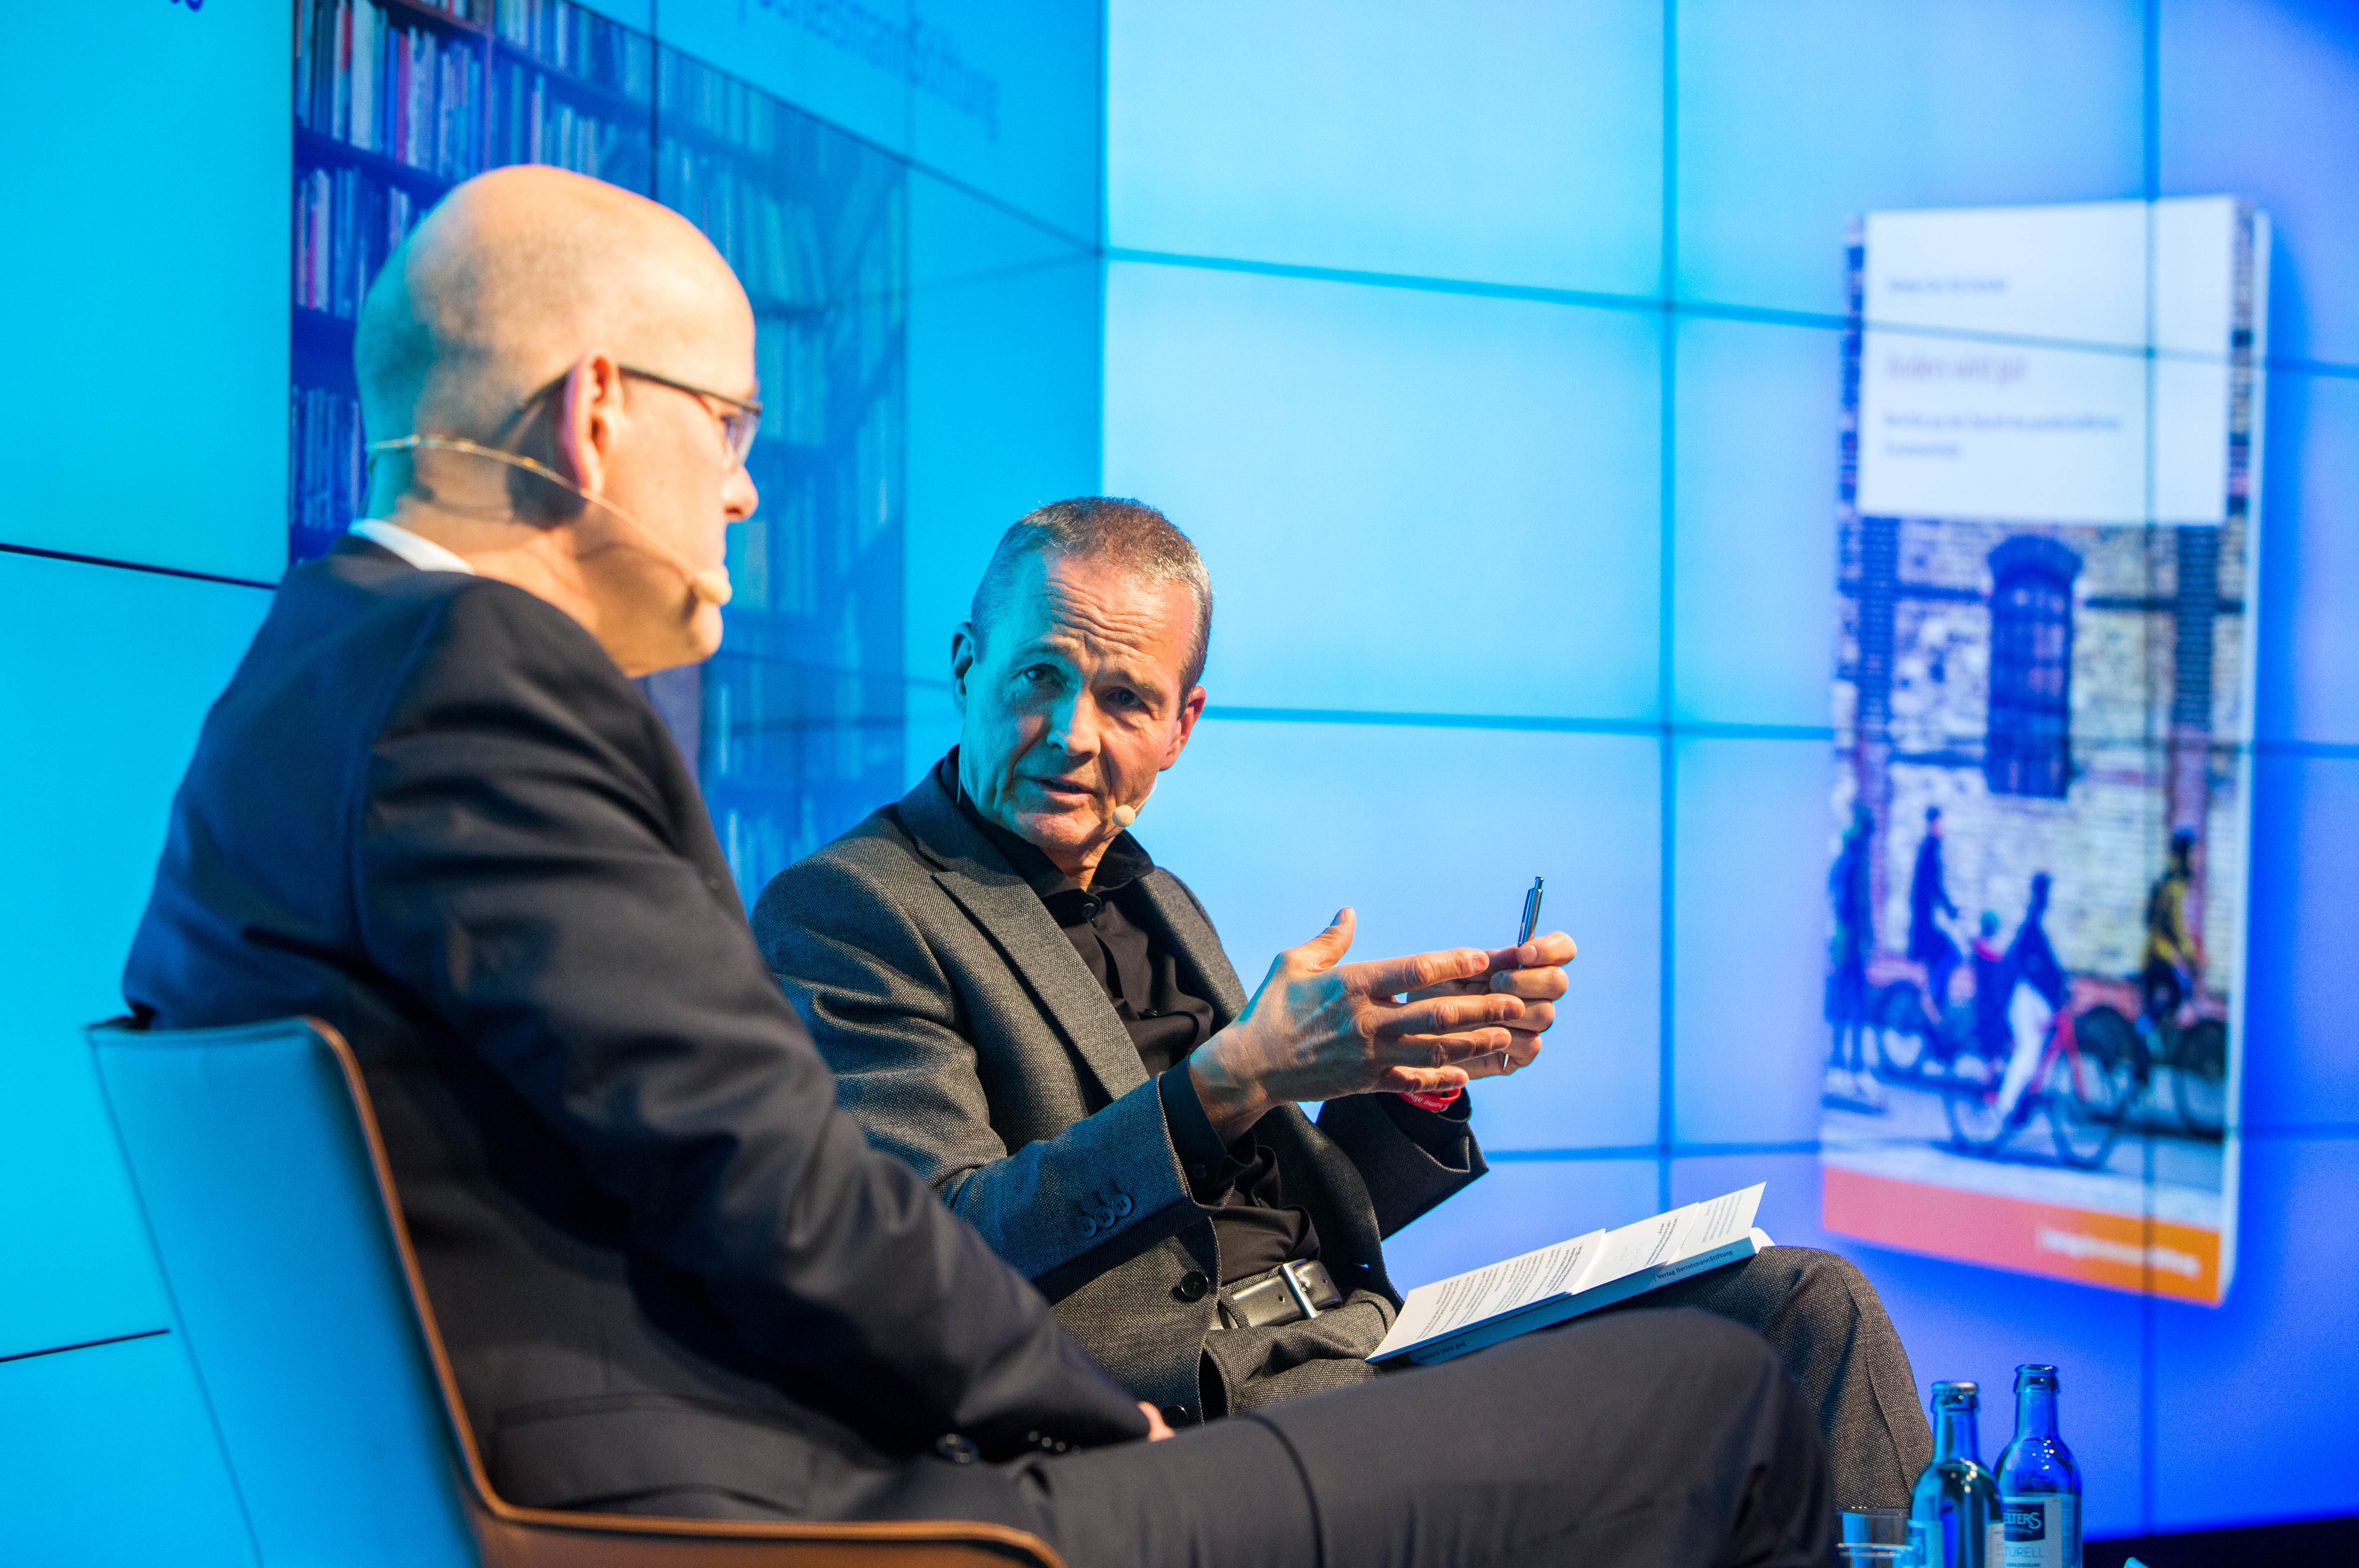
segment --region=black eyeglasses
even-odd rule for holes
[[[623,374],[726,405],[726,410],[712,410],[721,422],[724,439],[734,463],[742,465],[746,459],[759,426],[763,407],[760,401],[739,398],[630,365],[618,363],[616,368]]]

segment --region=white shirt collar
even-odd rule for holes
[[[384,518],[371,517],[353,522],[349,531],[386,549],[419,570],[476,575],[475,569],[464,558],[435,542]]]

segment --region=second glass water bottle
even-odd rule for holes
[[[1996,1480],[1979,1460],[1978,1386],[1971,1382],[1943,1382],[1933,1385],[1934,1458],[1914,1485],[1909,1528],[1914,1562],[1922,1568],[2003,1568],[2002,1516]]]
[[[2004,1519],[2005,1549],[2004,1568],[2081,1568],[2081,1478],[2073,1457],[2059,1433],[2057,1415],[2058,1373],[2053,1365],[2028,1364],[2018,1367],[2016,1380],[2017,1416],[2016,1437],[2002,1454],[1997,1473]]]

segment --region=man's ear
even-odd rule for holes
[[[979,654],[979,648],[972,623],[961,623],[952,632],[951,659],[953,702],[958,713],[964,715],[967,701],[967,680]]]
[[[619,410],[621,373],[615,361],[607,354],[592,353],[582,355],[566,371],[553,397],[553,438],[558,472],[569,474],[582,489],[602,495],[605,487],[604,473],[614,436],[613,418]]]
[[[1207,698],[1205,689],[1198,685],[1190,689],[1180,708],[1177,727],[1158,770],[1168,770],[1175,765],[1191,736],[1193,729],[1204,708]]]

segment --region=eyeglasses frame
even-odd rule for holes
[[[720,416],[724,436],[735,463],[742,466],[748,456],[759,425],[764,405],[757,399],[746,399],[674,378],[646,368],[616,361],[616,368],[620,373],[704,398],[711,398],[729,406],[734,412]]]

